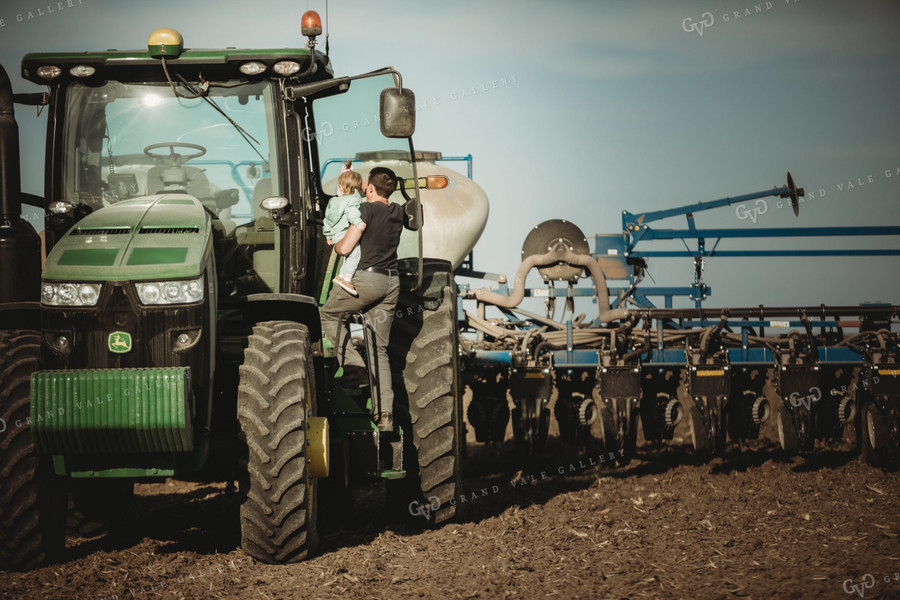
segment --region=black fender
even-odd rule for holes
[[[23,329],[41,331],[40,312],[40,302],[11,302],[9,303],[0,303],[0,330]]]
[[[263,321],[278,320],[288,320],[304,324],[308,327],[311,341],[314,343],[322,337],[321,321],[318,304],[314,298],[305,295],[281,293],[260,293],[247,296],[242,303],[241,310],[245,326],[248,330],[255,324]]]

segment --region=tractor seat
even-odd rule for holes
[[[238,227],[235,231],[235,236],[238,244],[274,247],[275,239],[275,227],[274,222],[269,212],[260,206],[261,201],[272,194],[272,178],[264,178],[257,182],[252,193],[251,206],[254,220],[250,223]]]
[[[150,195],[181,189],[185,192],[199,199],[211,197],[213,192],[204,170],[196,167],[188,166],[179,167],[184,170],[187,177],[187,185],[175,186],[166,180],[171,177],[171,167],[155,166],[147,172],[147,190]],[[167,183],[169,183],[169,190],[167,190]]]
[[[133,198],[140,195],[137,178],[134,173],[112,173],[107,176],[108,196],[118,201]]]
[[[261,216],[253,222],[243,226],[236,228],[234,232],[236,240],[239,245],[270,246],[274,246],[275,240],[275,227],[274,220],[269,216]]]
[[[270,213],[259,205],[262,199],[272,194],[272,178],[263,178],[255,185],[252,195],[251,205],[254,220],[248,224],[237,227],[234,232],[235,240],[239,246],[243,246],[251,257],[253,269],[271,290],[277,289],[277,284],[279,269],[277,262],[278,257],[275,249],[276,245],[276,227]]]

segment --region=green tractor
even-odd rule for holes
[[[134,483],[172,477],[239,483],[241,548],[265,563],[294,563],[315,552],[318,509],[345,506],[353,482],[387,479],[389,508],[438,524],[453,517],[460,484],[462,432],[457,350],[457,301],[450,260],[424,257],[421,192],[437,178],[417,177],[414,99],[392,67],[352,77],[334,77],[329,58],[314,48],[321,26],[312,10],[303,17],[304,48],[188,50],[175,30],[155,30],[146,50],[27,54],[21,63],[24,78],[50,88],[44,93],[13,95],[5,71],[0,82],[0,156],[3,189],[0,207],[0,556],[0,569],[30,569],[55,556],[64,548],[67,498],[114,525],[129,506]],[[395,432],[381,433],[373,422],[378,400],[372,386],[344,384],[331,344],[323,342],[319,313],[339,266],[322,233],[323,214],[343,159],[388,163],[402,179],[391,201],[402,202],[414,230],[405,231],[400,251],[401,295],[390,344],[395,400]],[[49,111],[44,198],[22,194],[19,181],[18,135],[11,102],[45,107]],[[45,210],[44,253],[37,233],[20,215],[23,201]],[[366,340],[369,328],[364,315],[348,315],[345,325]]]

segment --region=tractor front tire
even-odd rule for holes
[[[248,341],[240,371],[238,395],[238,420],[246,451],[240,470],[243,499],[240,509],[241,545],[247,554],[264,563],[281,564],[298,562],[315,553],[317,542],[316,520],[317,508],[316,479],[310,477],[307,459],[307,429],[316,409],[314,372],[310,339],[306,325],[287,321],[270,321],[256,324]]]
[[[38,370],[41,338],[38,332],[23,330],[0,331],[0,435],[0,570],[30,570],[59,555],[64,548],[65,536],[66,495],[63,480],[53,474],[49,456],[37,456],[35,448],[30,416],[30,375]]]

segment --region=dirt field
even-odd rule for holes
[[[885,471],[860,465],[850,444],[819,450],[807,458],[782,458],[773,442],[762,441],[742,450],[733,445],[725,457],[706,462],[697,460],[686,447],[640,448],[629,466],[614,468],[598,448],[577,456],[563,444],[551,438],[547,455],[521,471],[510,443],[500,449],[469,444],[462,521],[424,532],[385,521],[383,489],[378,484],[357,492],[354,511],[322,535],[320,554],[305,563],[279,567],[258,564],[241,553],[235,523],[235,499],[224,492],[224,486],[175,481],[138,485],[132,539],[114,540],[108,536],[69,539],[65,561],[28,573],[0,573],[0,598],[72,598],[179,598],[304,599],[329,598],[900,598],[900,478],[896,470]]]

